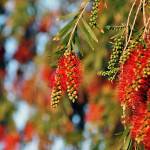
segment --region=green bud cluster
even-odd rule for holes
[[[125,27],[124,25],[120,26],[114,26],[106,25],[104,29],[107,31],[120,31],[126,28]]]
[[[108,76],[108,79],[112,81],[113,80],[114,80],[115,75],[119,70],[119,68],[114,68],[111,70],[105,71],[101,71],[97,73],[99,74],[97,75]]]
[[[96,21],[98,17],[98,8],[100,1],[101,0],[93,0],[92,9],[90,19],[89,25],[93,28],[96,27],[97,24]]]
[[[141,42],[141,39],[136,39],[132,41],[131,41],[126,50],[123,52],[121,57],[120,58],[119,64],[120,62],[120,64],[124,64],[129,57],[132,52],[136,47],[138,44],[139,43]]]
[[[120,37],[115,39],[114,42],[113,50],[109,61],[108,64],[108,68],[109,70],[113,70],[114,68],[118,67],[119,60],[122,53],[122,51],[124,44],[124,37],[122,36]]]
[[[99,73],[100,74],[103,76],[108,76],[109,78],[109,80],[113,80],[115,76],[119,70],[119,65],[118,67],[120,56],[121,56],[124,44],[124,38],[125,37],[121,36],[114,39],[114,44],[112,53],[110,59],[108,63],[108,68],[107,66],[108,71],[104,71]]]
[[[62,90],[59,80],[55,81],[58,83],[56,83],[56,87],[54,87],[53,91],[52,89],[51,100],[51,106],[54,108],[56,108],[58,104],[59,103],[62,96]]]

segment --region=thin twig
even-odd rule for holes
[[[149,17],[145,26],[144,33],[143,31],[143,36],[144,38],[147,31],[148,27],[150,23],[150,17]]]
[[[75,31],[82,16],[89,2],[89,1],[85,3],[79,16],[78,17],[76,22],[73,28],[68,42],[67,47],[68,49],[70,45],[74,35]]]
[[[128,34],[128,30],[129,26],[130,18],[131,15],[136,2],[136,0],[135,0],[132,5],[129,13],[128,16],[126,27],[126,42],[127,44]]]
[[[133,22],[130,33],[128,40],[125,46],[124,51],[125,51],[130,41],[133,31],[137,17],[141,7],[142,1],[143,0],[141,0],[136,12]]]
[[[70,117],[68,113],[65,108],[64,104],[62,103],[61,107],[62,105],[62,110],[67,119],[70,120]]]
[[[143,18],[144,28],[146,25],[146,20],[145,7],[145,0],[143,0]]]

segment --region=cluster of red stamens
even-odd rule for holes
[[[123,117],[123,123],[127,125],[131,128],[131,135],[133,139],[140,143],[144,144],[145,148],[150,149],[150,114],[149,110],[150,94],[150,64],[150,35],[147,35],[145,39],[146,47],[146,49],[143,45],[138,45],[132,52],[125,64],[121,66],[121,70],[119,78],[119,98],[121,102],[121,104],[123,108],[123,114],[122,119]]]
[[[52,103],[51,103],[53,107],[56,107],[65,91],[67,91],[68,96],[71,101],[74,102],[78,97],[78,90],[81,78],[81,66],[79,58],[75,55],[75,53],[68,51],[66,51],[63,56],[59,59],[58,64],[58,68],[57,66],[56,73],[54,79],[54,83],[52,88],[51,99]]]

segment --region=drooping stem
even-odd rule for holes
[[[132,36],[133,31],[137,17],[141,7],[142,3],[143,0],[141,0],[136,12],[133,22],[129,36],[129,37],[125,46],[124,51],[125,51],[129,43]]]
[[[131,15],[136,2],[136,0],[134,0],[134,1],[132,5],[129,13],[128,16],[126,27],[126,42],[127,44],[128,34],[128,30],[129,26],[130,18]]]
[[[66,110],[64,104],[62,102],[62,110],[67,119],[70,121],[70,119],[69,115]]]
[[[68,49],[70,47],[71,43],[72,40],[76,29],[79,23],[80,19],[81,19],[86,8],[89,2],[90,1],[88,1],[84,3],[81,9],[81,10],[80,14],[79,14],[76,22],[71,32],[70,36],[67,46]]]
[[[149,17],[145,26],[144,33],[143,31],[143,36],[144,38],[147,31],[150,24],[150,17]]]
[[[143,0],[143,19],[144,27],[146,27],[146,20],[145,7],[145,0]]]

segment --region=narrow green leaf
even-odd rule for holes
[[[132,150],[133,149],[132,146],[132,142],[131,138],[129,142],[128,149],[126,150]]]
[[[95,34],[91,28],[86,21],[82,18],[83,26],[84,24],[85,28],[93,40],[98,43],[98,40]]]
[[[66,20],[70,19],[74,17],[76,17],[77,13],[73,12],[74,13],[70,13],[66,15],[62,16],[61,16],[57,19],[62,20]]]
[[[70,21],[67,25],[66,25],[58,32],[56,36],[60,37],[60,38],[66,35],[70,30],[71,29],[75,22],[75,20]]]
[[[129,136],[128,137],[126,140],[125,144],[123,146],[123,150],[129,150],[130,143],[130,139],[131,140]]]
[[[87,31],[85,31],[85,30],[79,23],[79,28],[81,32],[81,33],[83,36],[83,38],[88,44],[91,48],[93,51],[94,49],[94,47],[92,42]]]
[[[64,51],[65,53],[65,48],[63,47],[61,48],[60,48],[55,51],[55,55],[59,57],[59,56],[63,55]]]
[[[129,128],[125,129],[123,136],[125,142],[123,146],[123,150],[131,150],[132,146],[132,140],[129,133],[129,129],[127,129]]]
[[[107,31],[111,31],[109,30],[114,31],[119,31],[123,29],[125,29],[126,26],[125,25],[115,26],[106,25],[104,28],[105,33]]]
[[[83,49],[82,51],[80,40],[78,34],[75,36],[75,42],[81,55],[83,56]]]
[[[67,45],[68,41],[70,37],[70,32],[68,32],[62,39],[62,43],[65,45]]]
[[[78,52],[78,48],[76,44],[72,43],[73,50],[74,52]]]

